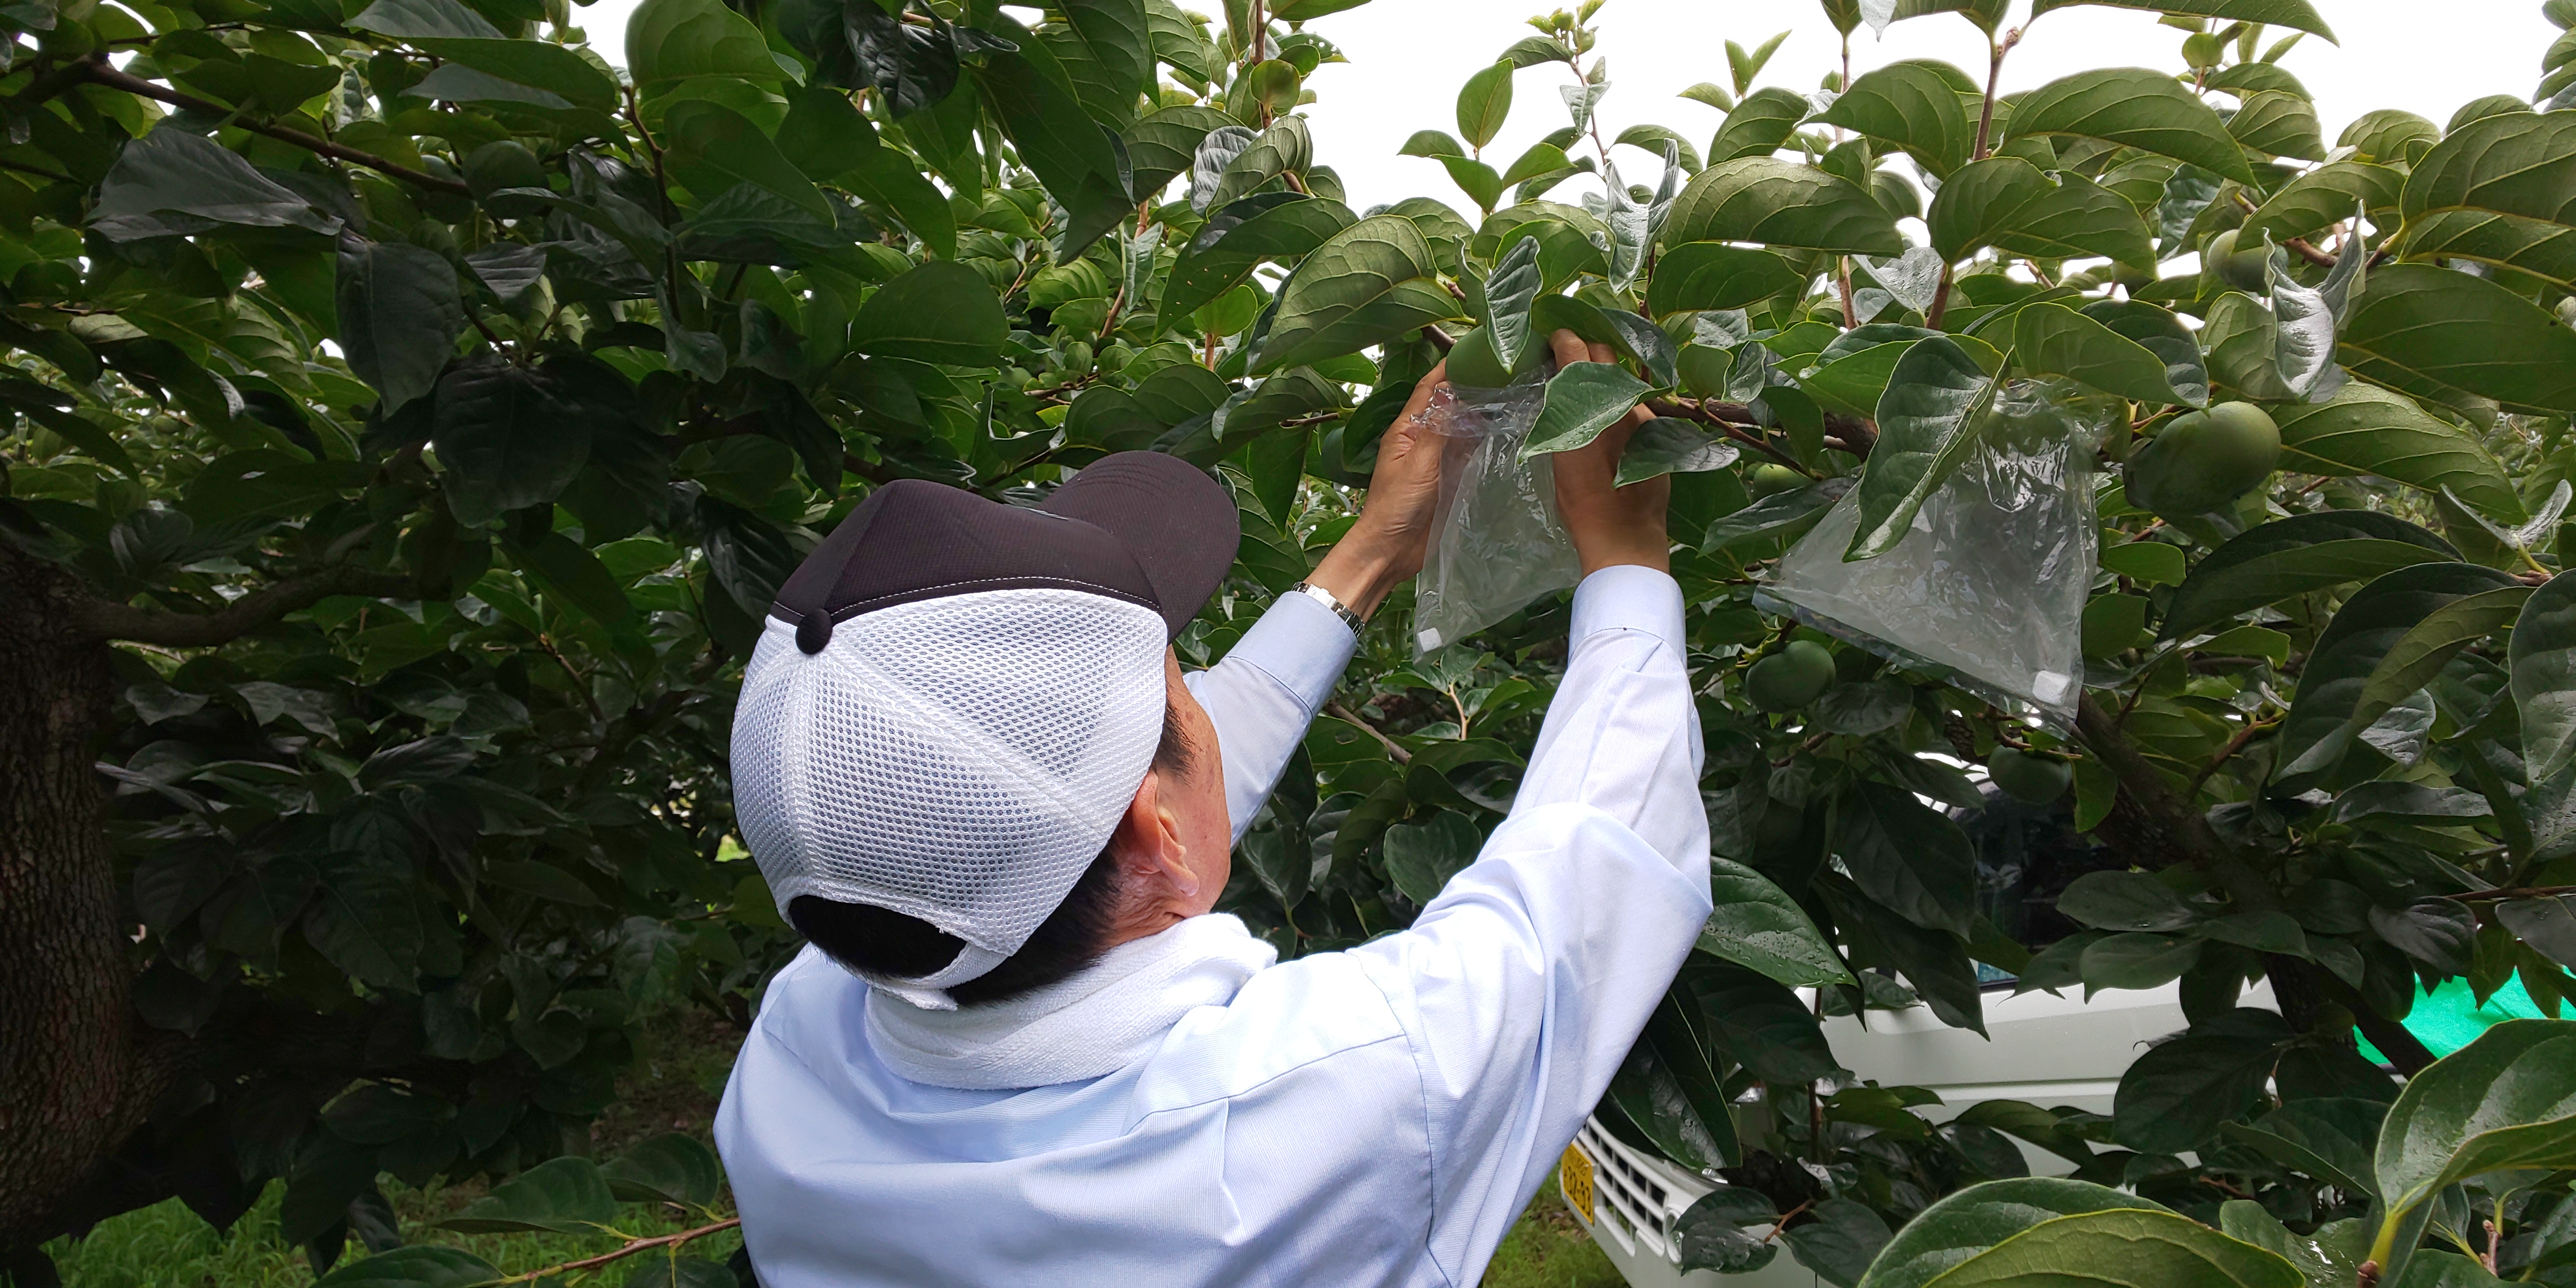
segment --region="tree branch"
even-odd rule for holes
[[[1372,736],[1387,750],[1394,761],[1400,764],[1409,763],[1412,754],[1382,731],[1370,724],[1338,700],[1326,702],[1326,713],[1358,727]]]
[[[233,109],[166,88],[117,69],[102,61],[86,61],[72,65],[82,69],[81,80],[213,116],[230,118],[229,123],[250,132],[309,150],[324,156],[366,167],[419,186],[462,196],[473,195],[464,182],[438,177],[371,153],[352,148],[296,130],[239,116]]]
[[[93,599],[77,607],[74,626],[83,633],[103,641],[125,641],[177,648],[217,646],[338,594],[401,599],[418,596],[421,588],[413,577],[342,564],[255,591],[212,613],[179,613]]]
[[[512,1276],[501,1282],[508,1283],[549,1281],[568,1274],[596,1269],[645,1251],[675,1246],[737,1227],[742,1223],[736,1216],[693,1229],[667,1235],[635,1240],[610,1252]]]

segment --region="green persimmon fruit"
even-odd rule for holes
[[[545,188],[547,184],[543,165],[528,148],[514,140],[505,139],[481,145],[467,154],[463,163],[463,178],[477,199],[488,198],[493,192],[509,188]]]
[[[1698,344],[1685,344],[1680,349],[1677,362],[1677,370],[1683,389],[1694,397],[1724,399],[1730,390],[1730,381],[1736,357],[1732,351]]]
[[[1987,759],[1990,778],[1997,788],[2015,800],[2034,805],[2048,804],[2063,795],[2072,782],[2071,768],[2064,762],[2007,747],[1996,750]]]
[[[2239,231],[2231,229],[2213,235],[2202,249],[2202,261],[2206,269],[2228,287],[2249,292],[2263,292],[2269,290],[2265,249],[2259,242],[2253,246],[2239,249]]]
[[[1511,384],[1515,376],[1535,369],[1547,349],[1543,337],[1534,336],[1524,343],[1521,361],[1516,368],[1506,369],[1500,361],[1488,327],[1478,326],[1459,338],[1447,356],[1447,378],[1454,385],[1476,388],[1499,388]]]
[[[1807,477],[1785,465],[1774,463],[1756,465],[1745,478],[1747,491],[1756,499],[1800,489],[1808,483]]]
[[[2213,512],[2263,483],[2277,467],[2282,448],[2276,423],[2261,408],[2246,402],[2229,402],[2174,418],[2151,441],[2133,452],[2124,469],[2124,486],[2130,502],[2169,518],[2193,516]]]
[[[1823,695],[1836,679],[1836,663],[1830,651],[1813,641],[1799,640],[1791,642],[1783,651],[1756,663],[1746,674],[1745,689],[1748,698],[1758,710],[1774,713],[1787,712],[1805,707]]]

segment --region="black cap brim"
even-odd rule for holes
[[[1151,585],[1172,637],[1176,637],[1222,584],[1236,557],[1241,537],[1240,514],[1224,485],[1179,457],[1154,452],[1134,451],[1110,455],[1082,469],[1038,508],[1100,528],[1118,540],[1134,558]]]

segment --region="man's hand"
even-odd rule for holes
[[[1395,587],[1416,574],[1424,564],[1438,497],[1442,457],[1447,444],[1438,423],[1445,411],[1434,404],[1434,395],[1447,387],[1444,362],[1420,381],[1403,411],[1383,434],[1363,511],[1345,537],[1328,553],[1308,580],[1363,616],[1370,615]]]
[[[1554,454],[1552,460],[1560,517],[1575,543],[1584,576],[1613,565],[1634,564],[1668,572],[1670,563],[1666,518],[1670,500],[1669,474],[1620,488],[1614,486],[1619,459],[1631,437],[1652,416],[1641,405],[1584,448]],[[1549,339],[1559,366],[1579,362],[1615,362],[1608,345],[1587,345],[1570,331],[1558,330]]]

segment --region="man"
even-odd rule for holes
[[[881,488],[784,587],[745,682],[732,760],[743,833],[783,909],[813,943],[770,984],[716,1124],[754,1266],[768,1288],[838,1285],[1469,1285],[1589,1112],[1700,931],[1709,909],[1708,848],[1679,590],[1667,572],[1666,480],[1613,488],[1617,456],[1639,417],[1553,462],[1560,512],[1582,559],[1567,668],[1508,819],[1406,932],[1282,964],[1233,917],[1211,913],[1240,838],[1354,650],[1352,624],[1421,566],[1438,484],[1437,370],[1385,438],[1365,511],[1300,593],[1283,596],[1213,669],[1184,677],[1167,645],[1222,580],[1238,539],[1231,500],[1185,463],[1142,453],[1103,459],[1030,511],[919,483]],[[1562,331],[1551,340],[1559,361],[1611,360]]]

